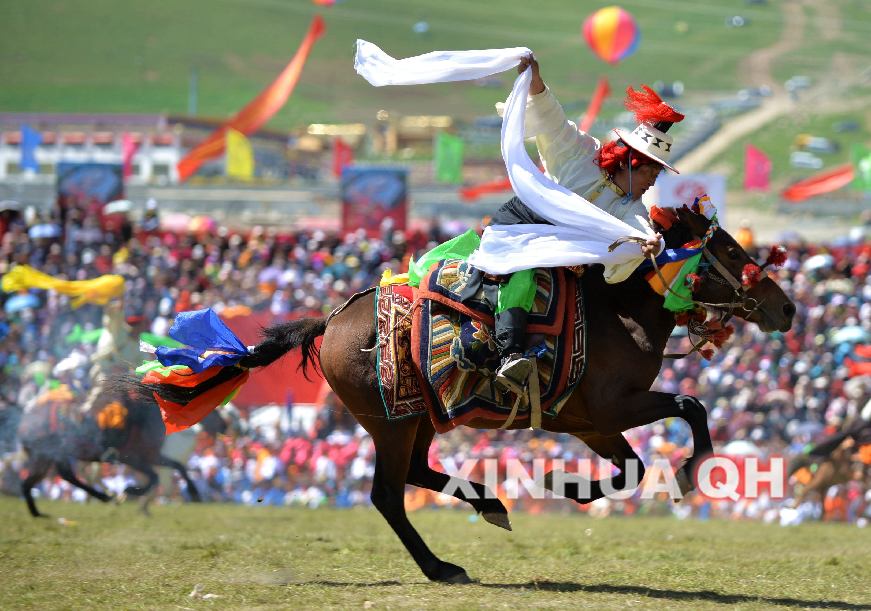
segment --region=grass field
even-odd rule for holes
[[[157,507],[151,519],[139,516],[134,505],[104,506],[41,502],[55,519],[32,521],[20,500],[0,497],[0,609],[75,609],[374,608],[534,608],[653,609],[772,608],[871,609],[871,531],[849,526],[810,524],[788,529],[756,523],[678,521],[670,518],[591,519],[579,515],[513,516],[514,532],[508,533],[458,511],[423,511],[411,517],[432,549],[444,559],[462,565],[478,583],[464,587],[428,583],[375,510],[311,510],[219,505]],[[188,596],[199,583],[199,593],[219,596],[205,600]],[[59,525],[57,517],[76,521],[74,526]]]
[[[493,89],[452,85],[375,90],[353,72],[353,42],[359,37],[377,42],[393,55],[406,56],[433,50],[525,46],[533,48],[542,62],[543,72],[565,103],[587,99],[600,75],[609,75],[615,92],[642,81],[683,80],[689,91],[733,90],[741,85],[738,63],[749,51],[772,44],[780,35],[782,16],[776,3],[751,7],[742,0],[719,0],[709,3],[675,0],[625,0],[622,5],[636,16],[643,36],[638,52],[617,66],[610,66],[593,57],[579,33],[585,16],[606,3],[579,3],[573,0],[550,0],[543,4],[512,0],[496,3],[461,0],[350,0],[322,10],[307,0],[154,0],[142,4],[109,0],[29,0],[6,12],[0,42],[0,110],[19,111],[137,112],[186,112],[189,71],[195,67],[199,75],[199,114],[220,117],[233,113],[273,79],[294,52],[315,11],[325,15],[327,34],[316,44],[294,97],[272,122],[272,127],[285,128],[311,121],[370,120],[381,106],[407,113],[449,113],[467,117],[493,113],[493,103],[505,97],[512,76],[503,76],[504,87]],[[726,28],[725,18],[736,13],[747,17],[751,24],[743,28]],[[425,36],[413,33],[412,25],[425,20],[431,28]],[[609,102],[619,109],[620,99]]]

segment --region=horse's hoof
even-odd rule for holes
[[[682,465],[676,472],[675,475],[678,486],[683,498],[690,492],[695,489],[695,487],[691,479],[687,473],[686,465]],[[675,499],[679,501],[683,499]]]
[[[117,505],[119,505],[125,502],[127,498],[127,496],[126,492],[122,492],[122,493],[115,495],[112,497],[112,501]]]
[[[480,515],[485,521],[492,524],[509,531],[512,531],[512,527],[509,519],[507,513],[491,512],[484,512]]]
[[[472,582],[465,570],[458,566],[450,563],[442,562],[435,574],[428,577],[433,581],[444,583],[457,584],[468,584]]]
[[[464,570],[458,574],[450,577],[443,581],[446,583],[455,584],[461,585],[474,583],[469,577]]]

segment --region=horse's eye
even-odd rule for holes
[[[737,249],[733,248],[729,248],[727,252],[728,255],[731,260],[737,260],[740,258],[740,254]]]

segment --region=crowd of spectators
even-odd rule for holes
[[[162,232],[155,207],[139,222],[122,221],[106,232],[95,219],[73,212],[64,218],[34,214],[6,219],[0,239],[0,275],[16,264],[27,264],[51,275],[80,280],[114,272],[126,277],[126,314],[149,320],[152,333],[165,336],[175,312],[209,306],[217,310],[269,311],[275,316],[325,314],[349,296],[373,284],[386,267],[401,272],[409,257],[447,238],[436,228],[429,234],[399,232],[386,226],[377,238],[354,232],[343,237],[322,231],[255,229],[240,233],[207,224],[191,232]],[[753,325],[738,323],[735,335],[709,362],[697,356],[665,363],[654,389],[697,396],[708,408],[710,429],[717,449],[740,443],[742,453],[797,455],[810,444],[857,418],[871,395],[871,385],[855,349],[871,339],[871,241],[860,227],[852,235],[825,247],[794,240],[787,244],[788,261],[776,275],[798,308],[792,330],[765,336]],[[202,495],[211,500],[258,504],[321,506],[366,504],[374,468],[374,450],[368,437],[331,394],[306,426],[282,416],[271,430],[249,424],[247,414],[238,415],[228,435],[200,434],[187,464]],[[48,388],[63,385],[78,399],[88,394],[91,345],[67,341],[75,328],[92,329],[101,326],[101,307],[91,304],[73,310],[66,297],[50,292],[34,292],[27,300],[15,295],[0,295],[0,470],[7,489],[24,466],[16,450],[15,429],[22,409]],[[596,515],[660,512],[703,517],[718,515],[792,522],[819,515],[825,506],[827,517],[865,524],[871,515],[871,474],[866,453],[855,453],[848,480],[784,514],[784,502],[767,500],[712,503],[699,497],[678,506],[664,499],[605,499],[581,508],[568,501],[540,501],[523,494],[511,504],[526,510],[588,511]],[[533,431],[499,432],[464,429],[437,438],[431,449],[431,461],[460,467],[465,459],[493,459],[502,475],[513,458],[530,467],[535,459],[575,461],[593,456],[575,437]],[[628,432],[630,442],[648,466],[658,460],[677,466],[687,455],[692,438],[683,420],[671,419]],[[457,503],[437,494],[408,489],[408,508]],[[105,465],[104,485],[119,490],[131,475],[124,467]],[[81,498],[63,481],[50,480],[41,487],[45,496]],[[177,481],[161,491],[168,498],[188,496]],[[678,331],[669,344],[675,350],[689,346]],[[34,226],[56,226],[58,231],[33,232]],[[471,474],[483,480],[483,462]],[[591,476],[601,476],[608,468],[593,468]]]

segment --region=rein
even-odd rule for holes
[[[737,299],[726,303],[719,303],[707,302],[685,297],[674,291],[664,276],[656,260],[656,256],[651,253],[648,257],[657,276],[665,290],[678,299],[699,308],[710,309],[721,312],[718,323],[723,325],[733,316],[736,309],[741,308],[748,316],[760,308],[763,302],[749,296],[743,285],[707,248],[707,244],[719,225],[713,220],[702,239],[701,249],[703,257],[718,275],[708,272],[708,278],[722,285],[728,284],[732,288]],[[688,332],[700,338],[687,353],[665,353],[662,357],[678,360],[697,352],[709,341],[713,334],[708,332],[707,324],[704,322],[696,325],[687,324]],[[609,253],[624,243],[631,242],[646,244],[646,239],[633,236],[627,236],[617,240],[609,246]]]

